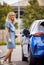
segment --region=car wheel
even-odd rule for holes
[[[34,58],[31,52],[31,49],[30,52],[30,56],[29,65],[36,65],[37,63],[36,58]]]

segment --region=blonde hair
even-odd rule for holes
[[[9,12],[7,15],[6,21],[10,21],[10,16],[13,15],[14,15],[15,19],[14,17],[14,23],[16,20],[16,14],[13,12]]]

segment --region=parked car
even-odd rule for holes
[[[30,30],[30,36],[29,34],[30,38],[30,43],[29,41],[30,45],[30,51],[29,49],[30,54],[30,58],[29,65],[44,65],[44,20],[35,20],[32,24],[29,30]]]
[[[29,30],[25,29],[22,31],[22,36],[23,38],[21,43],[22,51],[22,61],[28,61],[29,51]]]

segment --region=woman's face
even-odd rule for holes
[[[10,15],[11,22],[12,21],[14,21],[15,16],[14,15]]]
[[[15,14],[11,14],[10,17],[11,22],[14,23],[16,18]]]

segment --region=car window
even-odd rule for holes
[[[40,32],[42,29],[44,32],[44,21],[41,23],[40,24],[39,28]]]

